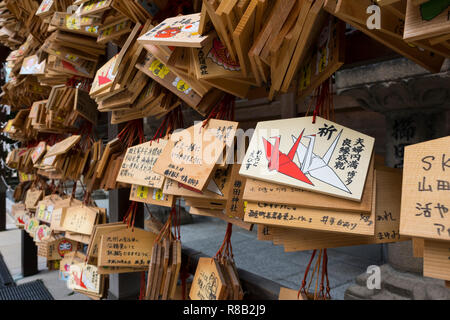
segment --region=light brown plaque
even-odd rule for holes
[[[234,138],[238,123],[224,120],[210,119],[206,127],[202,127],[202,123],[200,122],[189,128],[173,134],[166,147],[154,166],[153,171],[200,191],[205,188],[216,164],[221,156],[226,145],[230,146]]]
[[[151,257],[153,248],[153,244],[157,236],[156,234],[137,228],[128,228],[128,229],[116,231],[102,235],[100,242],[98,262],[99,266],[132,267],[144,267],[150,264]]]
[[[417,237],[428,238],[439,240],[450,240],[450,214],[447,212],[450,207],[450,153],[449,149],[450,143],[450,136],[405,147],[401,210],[400,230],[401,234]]]
[[[157,140],[144,143],[127,149],[127,151],[123,161],[118,175],[116,181],[126,183],[160,189],[162,188],[164,180],[164,176],[153,172],[152,169],[156,161],[163,151],[169,140],[159,139]]]
[[[267,121],[258,123],[241,166],[240,174],[247,177],[295,187],[360,202],[370,164],[375,139],[317,116],[315,124],[312,117],[303,117],[282,120]]]
[[[221,300],[226,291],[225,281],[217,261],[211,258],[203,258],[203,257],[199,259],[196,271],[193,281],[189,296],[193,300]]]

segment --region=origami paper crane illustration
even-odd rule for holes
[[[209,181],[207,188],[207,190],[208,190],[214,193],[219,195],[220,196],[224,196],[224,195],[219,188],[219,187],[216,182],[215,182],[213,178]]]
[[[302,171],[293,161],[297,149],[300,143],[303,133],[303,132],[295,142],[293,146],[287,155],[279,151],[280,141],[281,137],[272,137],[272,139],[275,139],[275,145],[273,145],[267,140],[263,138],[264,147],[266,152],[266,157],[269,162],[269,171],[275,170],[281,173],[308,184],[313,185],[313,184],[309,179]]]
[[[73,275],[75,282],[78,286],[80,286],[85,289],[87,289],[87,288],[83,281],[82,280],[82,274],[79,278],[77,274],[78,273],[73,273]]]
[[[342,134],[342,129],[341,131],[322,158],[313,152],[316,139],[316,135],[305,136],[305,138],[309,138],[311,140],[307,148],[303,143],[299,143],[296,152],[298,159],[301,164],[301,171],[305,174],[309,175],[314,178],[323,182],[346,192],[351,193],[345,184],[341,181],[339,177],[329,165],[332,156],[336,148],[338,142]],[[303,134],[298,138],[292,135],[292,140],[297,143]]]

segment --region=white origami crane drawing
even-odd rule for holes
[[[316,135],[304,136],[310,139],[310,142],[307,148],[303,143],[299,144],[297,151],[297,156],[301,165],[301,169],[304,174],[308,174],[312,177],[323,182],[346,192],[351,193],[351,192],[329,165],[332,156],[336,148],[343,131],[342,129],[341,131],[322,158],[313,152],[315,144]],[[292,136],[293,142],[297,141],[297,137]]]
[[[213,178],[209,181],[207,188],[207,190],[208,190],[219,195],[220,196],[224,196],[216,182],[215,182]]]

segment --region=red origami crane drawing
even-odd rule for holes
[[[82,273],[80,277],[77,276],[77,273],[73,273],[73,276],[76,284],[81,287],[85,289],[88,289],[84,283],[83,284],[82,277]]]
[[[108,83],[112,81],[112,80],[107,77],[109,76],[104,76],[103,72],[102,74],[98,76],[98,82],[100,86]]]
[[[273,145],[267,140],[263,138],[264,147],[266,152],[266,157],[269,162],[269,171],[275,170],[281,173],[308,184],[313,185],[313,184],[297,165],[292,161],[295,155],[303,135],[303,131],[302,133],[298,138],[287,155],[283,153],[279,150],[280,141],[281,137],[272,137],[272,139],[275,139],[275,145]]]

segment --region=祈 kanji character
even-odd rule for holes
[[[335,131],[336,133],[337,131],[337,130],[334,126],[334,125],[329,126],[326,124],[324,124],[324,127],[319,129],[318,135],[321,137],[326,136],[328,135],[327,140],[331,140],[330,139]]]

